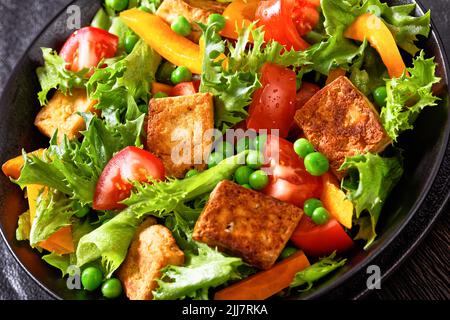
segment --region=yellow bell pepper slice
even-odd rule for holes
[[[175,33],[163,19],[156,15],[152,14],[136,9],[132,9],[121,12],[120,16],[125,24],[137,34],[152,48],[168,61],[178,66],[186,66],[192,73],[201,74],[202,70],[202,58],[199,46],[186,38]]]
[[[344,226],[350,229],[352,226],[352,220],[354,209],[353,205],[351,201],[347,199],[345,193],[339,188],[339,184],[336,178],[330,173],[327,173],[322,176],[323,188],[322,194],[320,199],[324,206],[335,219]]]
[[[355,40],[360,41],[368,40],[372,47],[374,47],[380,55],[384,64],[387,68],[390,77],[400,77],[406,71],[406,67],[394,38],[389,29],[381,19],[369,12],[358,17],[347,29],[344,34],[345,37]]]
[[[2,170],[5,175],[13,179],[18,179],[20,176],[21,170],[24,164],[24,159],[22,155],[21,155],[9,160],[2,165]],[[29,155],[33,155],[41,157],[46,149],[39,149],[27,154]]]
[[[222,14],[226,21],[225,27],[221,30],[220,34],[227,38],[234,39],[238,39],[238,35],[237,28],[239,29],[243,27],[243,26],[247,27],[254,21],[255,17],[255,13],[259,4],[260,0],[235,0],[229,4]],[[252,39],[249,40],[253,41]]]

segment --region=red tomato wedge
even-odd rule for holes
[[[258,26],[263,26],[265,33],[264,37],[266,41],[274,40],[285,46],[288,50],[292,49],[299,50],[305,50],[310,46],[306,41],[302,39],[296,27],[296,14],[301,20],[301,16],[295,11],[297,7],[297,0],[265,0],[260,2],[255,15],[255,20],[258,20]]]
[[[179,96],[192,95],[196,93],[197,93],[197,91],[193,82],[183,82],[178,84],[173,87],[170,93],[170,96]]]
[[[304,215],[292,235],[291,240],[296,246],[305,252],[309,256],[320,257],[329,255],[334,251],[343,252],[351,248],[354,244],[352,239],[347,234],[337,220],[331,218],[325,225],[317,225],[308,217]]]
[[[262,190],[263,193],[269,195],[282,201],[290,203],[303,208],[304,201],[312,197],[319,198],[322,192],[322,178],[310,175],[306,170],[302,160],[295,152],[293,148],[293,144],[286,140],[269,135],[267,141],[264,152],[265,161],[268,165],[270,174],[268,186]]]
[[[317,93],[321,89],[318,85],[311,83],[303,81],[302,85],[297,93],[296,98],[296,110],[300,109],[303,105]]]
[[[148,177],[158,180],[164,179],[165,175],[165,170],[162,161],[151,153],[136,147],[129,146],[117,153],[108,163],[104,169],[97,183],[92,207],[96,210],[111,210],[124,208],[125,206],[119,202],[129,197],[131,192],[132,186],[131,181],[148,181]]]
[[[76,72],[86,68],[96,67],[103,58],[111,58],[115,56],[118,46],[119,40],[117,36],[99,28],[91,27],[85,27],[74,32],[67,40],[60,51],[60,55],[68,64],[66,69]]]
[[[295,0],[294,10],[293,11],[292,18],[294,22],[296,28],[300,36],[306,35],[308,33],[316,26],[319,21],[320,17],[317,7],[320,5],[320,1],[314,0]]]
[[[246,122],[247,128],[256,130],[265,129],[279,129],[279,133],[280,137],[287,137],[290,128],[293,123],[295,112],[296,86],[296,75],[294,71],[277,65],[272,63],[265,63],[261,69],[261,80],[262,87],[255,91],[249,110],[249,115]]]

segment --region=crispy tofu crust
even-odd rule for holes
[[[226,9],[226,4],[217,1],[205,0],[164,0],[161,4],[156,12],[156,14],[162,18],[170,24],[179,16],[183,16],[191,23],[192,31],[188,38],[197,43],[202,33],[201,30],[195,22],[200,22],[207,25],[207,20],[210,14],[215,13],[221,14]]]
[[[184,254],[178,247],[170,231],[165,227],[161,225],[156,225],[156,220],[153,218],[149,218],[139,227],[131,244],[126,258],[118,272],[118,276],[122,283],[127,297],[131,300],[151,300],[153,297],[152,291],[154,291],[158,285],[156,281],[161,275],[161,269],[168,265],[182,265],[184,262]]]
[[[208,202],[196,223],[193,234],[193,239],[210,245],[232,255],[238,256],[250,264],[261,269],[268,269],[273,265],[289,239],[302,216],[303,212],[300,208],[238,185],[230,181],[225,180],[218,184],[212,193]]]
[[[150,102],[147,133],[147,144],[148,150],[156,155],[163,161],[166,171],[167,176],[172,176],[178,178],[184,177],[187,171],[194,168],[200,171],[206,169],[206,159],[211,149],[213,136],[205,135],[206,130],[213,130],[214,126],[213,97],[210,93],[199,93],[194,95],[153,99]]]
[[[82,89],[72,89],[72,95],[64,95],[61,91],[57,91],[50,100],[47,105],[42,108],[36,117],[34,125],[35,124],[42,133],[51,138],[57,129],[58,131],[58,142],[61,142],[66,134],[69,140],[79,138],[81,131],[85,130],[85,123],[81,116],[75,114],[78,112],[94,112],[96,101],[90,101],[87,96],[86,90]]]
[[[380,121],[379,114],[372,104],[345,76],[341,76],[314,95],[301,109],[296,112],[295,121],[304,132],[305,136],[314,146],[316,150],[326,155],[330,162],[331,169],[338,178],[342,178],[346,173],[338,170],[345,160],[345,157],[369,152],[376,153],[381,152],[391,141]]]

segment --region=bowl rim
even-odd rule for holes
[[[442,165],[447,152],[450,150],[450,125],[446,129],[443,145],[439,151],[437,159],[427,180],[423,191],[414,203],[406,217],[385,241],[372,251],[371,254],[352,266],[352,270],[340,275],[333,281],[319,288],[310,294],[305,295],[304,299],[318,299],[333,290],[347,282],[358,273],[373,261],[380,256],[385,249],[391,245],[394,240],[400,237],[405,228],[416,215],[433,185],[437,179],[437,174]],[[450,190],[448,190],[441,205],[419,234],[417,233],[410,246],[402,252],[400,258],[381,273],[381,283],[387,278],[404,262],[423,240],[427,236],[435,222],[442,214],[444,210],[450,203]],[[40,31],[29,44],[10,72],[10,76],[6,82],[0,97],[0,104],[3,99],[4,94],[8,91],[7,88],[11,86],[13,77],[26,59],[31,49],[51,25],[64,14],[68,7],[80,0],[72,0],[53,16],[46,25],[42,27]],[[57,300],[64,300],[61,296],[46,286],[36,277],[32,273],[25,265],[16,254],[6,237],[4,230],[3,224],[0,224],[0,234],[9,251],[16,261],[29,277],[43,289],[48,294],[53,298]],[[432,17],[431,20],[431,31],[428,39],[434,38],[442,58],[444,75],[447,80],[450,73],[449,61],[450,58],[447,53],[441,37]],[[364,286],[357,295],[350,299],[360,299],[367,295],[370,290]],[[420,0],[410,0],[417,5],[416,9],[422,15],[425,13],[424,6]],[[450,97],[450,89],[447,82],[447,92]]]

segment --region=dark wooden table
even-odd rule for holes
[[[450,267],[449,241],[450,237],[449,228],[450,224],[449,205],[421,244],[401,266],[387,280],[383,282],[380,290],[376,290],[368,295],[367,299],[450,299],[450,285],[449,281]],[[51,19],[71,1],[69,0],[0,0],[0,92],[13,67],[34,38]],[[19,266],[10,254],[2,240],[0,240],[0,299],[50,299],[51,297],[32,281]],[[446,47],[447,52],[450,53],[450,21],[448,8],[450,0],[420,0],[426,8],[431,8],[434,21]]]

